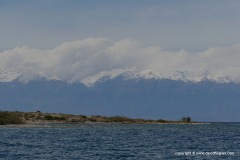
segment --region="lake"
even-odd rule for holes
[[[207,124],[67,124],[54,124],[43,127],[41,125],[37,128],[3,127],[0,128],[0,159],[32,159],[64,159],[62,160],[71,159],[77,160],[82,159],[91,160],[104,159],[108,160],[115,159],[144,159],[164,159],[168,160],[189,159],[236,159],[240,160],[240,123],[211,123]]]

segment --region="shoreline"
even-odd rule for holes
[[[121,123],[117,122],[113,123],[105,122],[95,122],[77,123],[60,123],[49,122],[45,123],[32,123],[18,124],[14,124],[0,125],[0,128],[79,128],[83,126],[81,125],[117,125],[115,124],[122,125],[199,125],[212,124],[210,123],[199,122],[187,123]]]
[[[28,127],[32,128],[43,127],[52,127],[52,125],[58,125],[56,126],[64,125],[68,125],[75,126],[70,124],[194,124],[192,125],[201,124],[207,124],[203,122],[186,121],[184,116],[182,120],[177,121],[171,120],[165,120],[161,119],[157,120],[146,119],[136,118],[130,118],[122,116],[112,116],[112,117],[96,115],[89,116],[83,115],[64,114],[60,113],[43,113],[39,111],[35,112],[5,112],[1,111],[0,113],[4,115],[5,113],[5,119],[9,119],[12,118],[12,121],[7,122],[4,124],[0,125],[1,128],[5,127],[9,128],[14,127],[24,128],[23,127],[27,128]]]

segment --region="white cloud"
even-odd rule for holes
[[[117,75],[129,70],[136,71],[151,70],[169,76],[173,75],[176,71],[198,72],[207,71],[212,74],[220,77],[227,76],[237,82],[240,82],[240,45],[236,45],[224,48],[210,48],[202,52],[196,53],[189,53],[183,50],[173,52],[161,50],[160,46],[155,46],[145,47],[140,43],[132,40],[126,39],[115,42],[105,38],[91,38],[72,42],[67,42],[60,45],[55,48],[47,50],[34,49],[26,46],[14,48],[15,49],[0,52],[0,70],[9,71],[13,71],[23,73],[23,80],[27,81],[33,79],[36,74],[41,74],[73,82],[76,81],[85,81],[94,77],[98,77],[104,73]]]

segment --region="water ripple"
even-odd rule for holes
[[[159,125],[110,124],[88,124],[74,125],[73,127],[67,128],[56,126],[52,128],[0,128],[0,159],[16,159],[20,160],[33,159],[85,159],[89,160],[104,159],[155,159],[228,159],[240,159],[240,130],[239,123],[212,123],[214,124],[198,125],[173,125],[169,124]],[[203,155],[195,156],[188,156],[184,155],[180,156],[175,154],[177,152],[188,152],[215,152],[213,151],[223,152],[228,151],[236,153],[232,156]]]

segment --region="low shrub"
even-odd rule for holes
[[[43,119],[46,120],[51,120],[64,121],[66,120],[66,117],[60,116],[56,116],[46,115],[46,117],[45,115]]]
[[[46,117],[45,115],[43,119],[46,120],[54,120],[53,116],[49,115],[46,115]]]
[[[162,123],[166,123],[167,121],[162,119],[158,119],[160,120],[157,120],[157,122]]]
[[[53,117],[54,120],[63,121],[67,120],[66,119],[66,117],[61,116],[59,117]]]
[[[110,117],[106,120],[109,122],[133,122],[134,120],[133,119],[121,116],[112,116],[114,117]]]
[[[20,113],[12,112],[0,112],[0,125],[13,124],[23,124],[23,122],[21,118],[20,119],[21,114]]]

